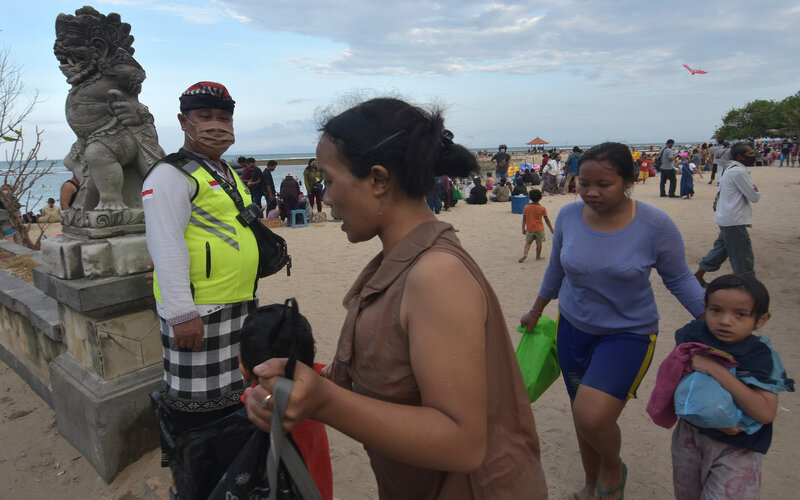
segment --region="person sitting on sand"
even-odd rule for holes
[[[498,202],[509,202],[511,194],[510,188],[508,186],[506,178],[502,178],[493,190],[493,196],[491,197],[491,201]]]
[[[487,191],[493,191],[493,190],[496,185],[496,180],[493,176],[492,173],[488,173],[487,176],[485,183],[485,188],[486,186]]]
[[[482,205],[487,203],[487,188],[482,185],[480,177],[476,176],[474,179],[474,185],[471,189],[469,193],[468,197],[466,201],[467,204]]]
[[[528,192],[525,186],[524,180],[520,176],[515,182],[515,186],[512,192],[512,196],[528,196]]]
[[[62,184],[60,191],[60,206],[61,210],[66,210],[72,207],[73,204],[80,188],[80,181],[78,177],[73,175],[73,177]]]
[[[377,98],[362,103],[325,122],[315,155],[328,185],[324,198],[352,244],[379,238],[383,249],[365,267],[344,299],[347,312],[333,362],[319,375],[301,362],[295,365],[293,387],[282,427],[286,432],[308,417],[319,420],[364,444],[376,477],[378,499],[491,499],[506,500],[547,498],[547,492],[534,420],[500,304],[482,270],[461,246],[453,226],[437,219],[423,199],[433,183],[434,173],[463,177],[479,167],[473,154],[451,140],[439,111],[427,111],[393,98]],[[252,422],[264,431],[269,430],[273,411],[269,401],[277,376],[284,374],[286,359],[271,359],[253,370],[261,385],[249,390],[246,408]]]
[[[61,208],[55,205],[55,198],[48,198],[46,206],[41,209],[41,215],[38,220],[47,223],[60,222],[61,212]]]
[[[287,173],[280,185],[279,195],[281,202],[281,218],[291,223],[291,212],[298,209],[299,205],[300,187],[298,182],[293,177],[291,173]]]

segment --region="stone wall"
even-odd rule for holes
[[[48,266],[42,265],[33,270],[34,286],[0,269],[0,357],[55,411],[59,431],[94,467],[102,479],[109,482],[128,465],[158,445],[158,430],[149,399],[150,392],[159,390],[161,382],[161,351],[159,321],[155,312],[152,290],[143,273],[94,279],[61,279],[50,274]],[[13,253],[31,253],[38,262],[41,256],[35,252],[3,240],[0,248]]]
[[[51,405],[49,364],[66,350],[62,340],[62,329],[58,314],[58,302],[28,283],[0,269],[0,358],[20,375],[42,399]],[[36,252],[7,241],[0,241],[0,249],[16,254],[36,254]]]

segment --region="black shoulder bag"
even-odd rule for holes
[[[263,278],[275,274],[286,266],[287,276],[291,276],[291,267],[292,263],[285,240],[273,232],[261,222],[261,209],[254,203],[245,206],[241,196],[237,189],[224,179],[212,168],[207,165],[205,161],[188,151],[182,149],[181,152],[171,154],[161,160],[177,167],[181,160],[187,157],[201,165],[223,189],[233,201],[239,213],[237,219],[243,227],[248,227],[252,230],[257,242],[259,253],[258,278]]]

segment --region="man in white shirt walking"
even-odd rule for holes
[[[720,228],[720,232],[710,251],[701,261],[695,275],[700,283],[705,285],[704,273],[718,271],[726,259],[730,258],[733,273],[755,277],[754,258],[751,241],[747,229],[752,223],[752,214],[751,203],[759,202],[760,194],[756,186],[752,184],[749,171],[744,167],[753,166],[755,162],[755,155],[752,143],[738,142],[729,149],[732,160],[725,170],[725,175],[721,177],[718,199],[714,219]]]

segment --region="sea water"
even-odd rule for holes
[[[55,162],[50,172],[37,179],[27,194],[20,199],[23,213],[28,212],[39,213],[41,208],[46,205],[48,198],[54,198],[57,205],[60,201],[60,190],[63,183],[72,178],[73,174],[67,169],[61,160]],[[276,158],[281,163],[272,173],[276,188],[279,189],[280,183],[289,172],[302,184],[303,172],[307,165],[307,160],[301,160],[314,156],[310,154],[306,156],[300,155],[292,155],[293,158],[286,159],[286,155],[252,155],[258,160]],[[7,162],[0,162],[0,183],[9,169]],[[39,169],[46,168],[52,160],[40,162]],[[235,158],[226,158],[232,166],[236,166]],[[9,183],[13,180],[14,176],[13,171],[9,176]]]

